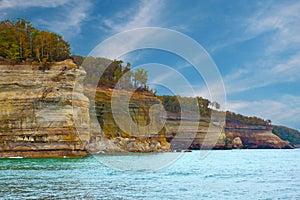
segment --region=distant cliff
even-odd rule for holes
[[[79,92],[73,91],[75,80],[83,79],[85,75],[83,68],[77,66],[70,60],[53,63],[46,66],[31,65],[27,64],[19,65],[0,65],[0,157],[13,157],[17,156],[24,157],[79,157],[87,155],[87,150],[83,136],[83,143],[78,136],[75,126],[75,118],[72,104],[76,106],[77,111],[80,111],[81,124],[82,132],[86,134],[87,141],[89,137],[89,116],[88,112],[89,106],[89,99]]]
[[[264,149],[288,149],[293,148],[288,141],[285,141],[280,138],[274,134],[272,132],[272,126],[262,125],[250,125],[238,123],[227,123],[226,126],[225,130],[226,136],[231,142],[230,146],[234,148],[242,148],[257,149],[255,148]]]
[[[300,132],[294,129],[289,128],[284,126],[278,126],[274,125],[272,131],[272,133],[276,135],[284,140],[286,140],[290,142],[290,144],[297,148],[299,148],[300,146]]]
[[[207,147],[203,146],[205,140],[214,140],[210,143],[214,145],[213,149],[230,149],[235,148],[242,149],[240,148],[255,149],[278,149],[293,148],[288,141],[284,141],[280,138],[272,133],[272,126],[264,125],[250,125],[239,123],[226,123],[224,130],[220,133],[217,127],[208,132],[209,121],[204,121],[196,122],[192,120],[188,121],[188,120],[180,122],[181,121],[173,118],[169,118],[166,123],[166,129],[167,139],[170,143],[174,137],[178,134],[178,130],[179,126],[184,126],[183,132],[188,133],[190,132],[189,129],[190,126],[199,123],[198,131],[192,137],[194,138],[189,148],[197,150],[198,149],[206,149]],[[190,139],[184,137],[179,140],[171,147],[181,149],[181,146],[185,146],[186,142]],[[216,140],[217,135],[219,138]]]

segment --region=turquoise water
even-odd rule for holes
[[[243,150],[221,151],[212,151],[204,158],[199,158],[199,150],[191,153],[186,153],[174,163],[168,167],[160,170],[154,171],[141,170],[137,171],[118,171],[105,166],[93,157],[89,157],[82,159],[0,159],[0,199],[300,199],[300,149],[293,150]],[[135,159],[136,155],[127,155],[125,160]]]

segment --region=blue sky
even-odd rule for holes
[[[77,0],[1,0],[0,5],[0,20],[8,19],[23,18],[32,22],[35,27],[55,32],[63,35],[71,44],[73,52],[85,56],[100,42],[116,33],[135,28],[154,26],[172,29],[184,33],[202,45],[210,55],[216,64],[222,76],[225,85],[227,97],[227,109],[250,116],[254,115],[267,119],[272,119],[274,124],[281,124],[300,130],[300,13],[300,1],[248,1],[244,0],[226,1],[219,0],[215,1],[177,0],[126,1],[120,0],[105,0],[101,1]],[[200,79],[193,77],[193,72],[186,65],[185,61],[166,53],[141,51],[133,53],[125,58],[131,61],[133,65],[149,62],[155,62],[165,64],[181,70],[193,83],[204,83]],[[199,95],[209,97],[204,90],[199,89]]]

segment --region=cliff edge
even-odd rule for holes
[[[32,65],[27,64],[19,65],[0,65],[0,157],[81,157],[87,154],[86,141],[81,141],[78,135],[75,125],[75,118],[72,104],[76,106],[77,111],[80,111],[81,124],[82,130],[88,137],[89,131],[89,99],[79,92],[73,91],[74,87],[76,81],[84,78],[86,73],[83,68],[76,65],[70,60],[52,63],[46,66]]]

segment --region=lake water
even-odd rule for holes
[[[116,170],[106,166],[93,157],[89,157],[81,159],[0,159],[0,199],[300,199],[300,149],[293,150],[247,150],[211,151],[206,157],[201,158],[198,151],[186,153],[170,166],[159,170],[140,170],[136,171],[126,170]],[[126,163],[142,155],[126,155]],[[118,159],[123,158],[119,155]]]

